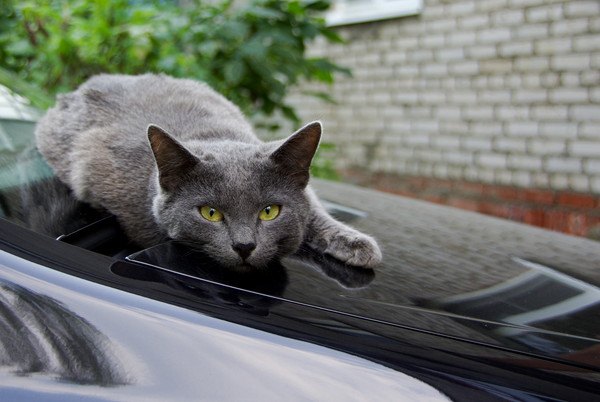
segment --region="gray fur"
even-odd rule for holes
[[[194,242],[212,257],[229,266],[244,264],[260,267],[272,260],[296,252],[303,242],[308,246],[342,260],[350,265],[372,267],[381,260],[381,252],[373,239],[333,219],[326,213],[307,183],[309,166],[321,134],[321,123],[310,123],[284,141],[264,143],[259,140],[238,108],[204,84],[194,81],[149,74],[140,76],[100,75],[90,79],[74,92],[59,97],[57,103],[38,124],[36,138],[39,149],[61,180],[69,186],[80,200],[103,207],[117,216],[129,238],[144,246],[154,245],[167,237]],[[211,222],[201,217],[197,207],[207,205],[218,208],[226,216],[222,222]],[[259,210],[270,204],[282,205],[280,216],[271,221],[258,221]],[[231,246],[236,243],[257,245],[245,260]]]

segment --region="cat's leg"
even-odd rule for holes
[[[372,268],[381,262],[382,258],[382,254],[376,241],[372,237],[362,233],[332,218],[325,210],[312,190],[307,188],[307,194],[309,198],[311,206],[311,211],[306,233],[305,238],[306,244],[317,251],[322,252],[353,266]]]

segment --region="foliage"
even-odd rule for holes
[[[0,78],[15,89],[18,80],[27,97],[33,86],[41,87],[51,95],[73,89],[89,77],[102,72],[111,73],[136,74],[147,72],[161,72],[180,77],[193,77],[205,81],[241,107],[247,113],[261,112],[268,114],[277,111],[297,123],[298,119],[294,111],[284,100],[288,88],[302,79],[331,83],[335,72],[348,72],[323,58],[308,58],[305,52],[307,43],[320,35],[334,41],[340,40],[325,24],[318,14],[327,9],[329,2],[321,0],[284,0],[218,1],[188,0],[177,2],[153,0],[0,0],[0,69],[4,70]],[[47,107],[46,96],[31,96],[37,106]],[[325,93],[315,93],[318,97],[327,98]]]

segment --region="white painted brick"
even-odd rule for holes
[[[517,172],[512,172],[512,184],[522,187],[530,187],[532,184],[532,177],[531,173],[527,172],[519,171]]]
[[[600,159],[591,159],[584,162],[584,172],[589,173],[587,174],[599,175],[600,177]]]
[[[489,169],[479,168],[478,175],[478,180],[485,182],[493,183],[495,179],[495,170]]]
[[[550,187],[550,178],[548,174],[544,172],[537,171],[533,171],[532,174],[532,185],[536,187],[542,188],[546,188]]]
[[[560,75],[557,73],[551,72],[547,72],[540,75],[540,84],[545,88],[553,88],[559,85],[560,79]]]
[[[432,137],[432,142],[434,147],[437,147],[445,149],[456,149],[460,148],[460,138],[455,136],[442,136],[438,135]]]
[[[429,135],[425,134],[412,134],[404,137],[404,142],[406,145],[413,146],[422,146],[429,145]]]
[[[507,133],[512,136],[534,136],[538,133],[539,129],[539,124],[534,121],[518,121],[514,122],[507,122]]]
[[[434,166],[434,177],[442,179],[444,179],[448,177],[448,166],[444,164],[438,164]]]
[[[549,98],[551,102],[556,103],[580,103],[588,101],[588,90],[584,88],[564,88],[559,88],[549,91]]]
[[[506,57],[517,56],[528,55],[533,53],[533,44],[530,42],[515,42],[511,41],[511,42],[504,43],[499,45],[499,52],[501,56]]]
[[[447,162],[451,164],[461,165],[465,166],[473,164],[473,157],[472,153],[468,152],[460,151],[447,151],[449,152],[444,152],[442,157],[443,161]]]
[[[487,90],[479,92],[478,97],[479,101],[483,103],[491,103],[495,104],[510,103],[511,97],[511,90]]]
[[[405,63],[407,60],[406,52],[396,51],[392,51],[385,53],[383,61],[388,64],[395,65],[403,63]]]
[[[540,72],[548,70],[550,65],[550,61],[548,57],[522,57],[516,59],[514,63],[515,70],[520,71],[529,72],[533,71],[536,72]]]
[[[555,157],[547,158],[544,164],[546,170],[552,173],[556,172],[561,173],[580,173],[582,170],[582,164],[581,160],[577,158]]]
[[[458,19],[458,24],[459,28],[464,29],[470,30],[487,26],[489,22],[489,16],[486,14],[472,14],[474,15],[469,15]]]
[[[560,81],[561,85],[565,87],[577,87],[581,86],[580,77],[581,73],[579,72],[571,72],[563,71],[561,74]]]
[[[442,160],[443,154],[442,150],[436,149],[419,148],[414,150],[414,157],[419,160],[430,162],[438,162]]]
[[[429,34],[429,35],[421,37],[420,40],[420,45],[424,47],[434,48],[438,48],[443,46],[445,42],[445,36],[442,34]]]
[[[469,133],[469,126],[468,122],[464,121],[440,121],[440,132],[442,133],[461,136],[465,134],[465,133]]]
[[[600,159],[600,142],[596,141],[576,141],[571,143],[569,148],[571,156],[591,157],[595,157]]]
[[[494,145],[494,149],[501,151],[514,152],[518,152],[525,153],[527,149],[527,143],[525,138],[505,137],[499,137],[495,138]]]
[[[553,22],[551,26],[550,31],[554,36],[570,36],[583,33],[588,30],[589,22],[588,18],[581,18],[577,19],[566,19],[559,21]]]
[[[457,20],[454,18],[448,18],[446,19],[437,19],[432,21],[424,22],[423,24],[426,32],[448,32],[455,31],[457,27]]]
[[[577,137],[577,123],[561,121],[562,122],[544,122],[540,123],[540,127],[539,131],[540,135],[557,138],[573,138]]]
[[[448,94],[449,101],[453,103],[464,104],[474,104],[477,100],[477,96],[476,92],[464,90],[460,91],[456,90],[458,91],[453,91]]]
[[[537,54],[544,55],[562,54],[571,52],[572,46],[572,39],[569,37],[565,38],[555,38],[540,40],[536,41],[534,49]]]
[[[491,14],[492,24],[500,26],[507,26],[518,25],[522,24],[525,18],[525,14],[523,9],[508,9],[495,12]]]
[[[399,49],[404,50],[404,51],[413,49],[417,47],[418,45],[418,37],[414,36],[416,37],[399,37],[394,40],[394,45]]]
[[[589,19],[589,23],[590,27],[589,28],[590,32],[599,32],[600,30],[600,16],[596,16]]]
[[[600,105],[575,105],[571,106],[570,115],[571,118],[577,120],[583,120],[600,121]]]
[[[470,125],[470,132],[475,135],[488,136],[500,136],[503,132],[503,127],[501,123],[495,122],[485,121],[487,122],[472,122]]]
[[[424,118],[428,119],[432,117],[433,115],[431,106],[415,106],[409,105],[405,107],[405,111],[407,115],[407,118],[417,119],[418,118]]]
[[[494,45],[477,45],[475,46],[468,46],[465,51],[470,58],[478,59],[495,58],[497,55],[497,47]]]
[[[435,120],[412,120],[411,123],[411,130],[414,132],[435,133],[439,132],[439,122]]]
[[[487,137],[476,137],[470,136],[463,139],[462,143],[462,147],[466,150],[485,151],[491,151],[493,146],[492,142],[493,142],[491,138]]]
[[[542,106],[534,106],[531,113],[533,118],[539,120],[544,120],[548,121],[557,120],[562,121],[567,120],[568,116],[568,106],[548,106],[544,105]]]
[[[497,43],[507,41],[511,39],[511,33],[510,28],[502,27],[495,28],[490,28],[482,30],[477,33],[477,43]]]
[[[508,157],[507,165],[509,168],[529,170],[530,171],[536,171],[541,170],[542,166],[542,158],[537,156],[524,155],[514,154],[510,154]]]
[[[563,14],[562,4],[553,4],[551,5],[545,5],[531,8],[527,9],[526,13],[526,17],[528,21],[535,22],[541,22],[559,20],[562,18]]]
[[[596,51],[600,50],[600,37],[597,33],[596,35],[590,34],[591,35],[586,35],[575,37],[573,45],[575,51],[586,52],[592,51]]]
[[[508,0],[487,0],[485,1],[478,1],[477,4],[477,9],[483,11],[489,11],[505,9],[508,4]]]
[[[592,192],[596,194],[600,194],[600,177],[594,177],[590,179],[590,188]]]
[[[523,88],[539,89],[542,85],[541,84],[541,78],[539,74],[537,73],[531,73],[529,74],[524,74],[522,77],[522,82]]]
[[[552,56],[551,61],[551,65],[553,69],[560,70],[573,70],[578,71],[585,70],[590,68],[590,54],[571,54],[569,55]]]
[[[561,141],[544,139],[532,139],[529,143],[528,149],[531,154],[536,155],[558,155],[562,154],[566,152],[567,148],[565,141]]]
[[[596,0],[590,0],[586,1],[582,0],[575,1],[570,1],[565,4],[565,15],[569,17],[583,17],[593,15],[597,15],[600,11],[600,3]]]
[[[516,39],[531,39],[546,38],[548,35],[548,25],[545,23],[540,23],[538,24],[527,24],[516,27],[513,28],[513,34]]]
[[[471,31],[456,31],[458,32],[453,32],[448,35],[446,39],[447,39],[447,44],[453,46],[467,46],[471,45],[475,43],[477,38],[475,32]]]
[[[438,60],[442,61],[459,60],[464,59],[465,55],[465,52],[463,48],[444,48],[446,49],[441,49],[434,53],[434,57]]]
[[[439,77],[444,76],[448,74],[448,68],[446,64],[438,63],[428,63],[422,67],[421,71],[424,76]]]
[[[553,189],[565,189],[569,188],[569,180],[568,175],[560,173],[556,173],[558,174],[552,174],[550,178],[550,183]]]
[[[411,77],[411,78],[416,76],[419,74],[419,70],[417,66],[415,65],[405,65],[407,64],[400,66],[395,70],[397,75],[401,77],[404,76]],[[357,76],[356,75],[356,74],[353,70],[353,75]]]
[[[475,11],[475,1],[473,0],[468,1],[453,2],[445,6],[445,13],[450,15],[454,15],[459,16],[471,13]]]
[[[547,90],[543,89],[525,89],[521,90],[515,90],[513,94],[513,101],[516,103],[537,103],[546,102],[548,98]]]
[[[479,71],[479,66],[478,62],[474,61],[464,61],[462,62],[454,63],[450,65],[449,69],[452,74],[459,75],[476,75]]]
[[[494,112],[492,106],[484,105],[478,105],[474,106],[468,106],[464,107],[462,113],[463,117],[467,120],[474,121],[479,121],[484,120],[488,121],[493,119]]]
[[[512,105],[508,106],[498,106],[496,109],[496,117],[501,120],[508,120],[512,121],[517,120],[527,120],[530,116],[530,111],[529,107],[525,106],[515,106]]]
[[[494,180],[496,184],[507,185],[512,185],[512,174],[510,171],[498,170],[496,171],[495,172],[495,176]]]
[[[445,92],[436,90],[427,90],[419,93],[419,99],[421,103],[430,104],[440,104],[445,102],[446,96]]]
[[[597,87],[600,86],[600,70],[593,70],[589,71],[585,71],[581,73],[580,81],[581,85],[588,86],[593,86]]]
[[[460,107],[456,106],[440,106],[435,113],[435,115],[438,119],[445,120],[458,120],[461,118],[461,114]]]
[[[485,167],[494,168],[506,168],[507,164],[507,156],[502,154],[488,153],[482,153],[477,156],[476,159],[477,164]]]
[[[570,175],[569,178],[569,187],[573,190],[582,192],[586,192],[586,193],[590,191],[589,188],[590,188],[589,183],[589,179],[587,176],[583,175]]]
[[[589,96],[591,101],[596,103],[600,103],[600,87],[598,87],[590,89]]]
[[[490,59],[488,60],[481,60],[479,63],[479,71],[483,74],[505,74],[511,72],[513,67],[512,65],[512,61],[508,59]]]
[[[525,7],[541,5],[545,4],[549,1],[547,0],[509,0],[509,5],[512,7]]]
[[[579,136],[583,138],[587,138],[600,139],[600,122],[588,122],[584,121],[580,126],[579,131]]]

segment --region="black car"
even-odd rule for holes
[[[379,239],[385,260],[375,271],[346,266],[333,259],[308,250],[256,272],[230,272],[184,243],[171,241],[143,250],[128,242],[113,215],[78,202],[54,176],[34,148],[31,122],[5,121],[0,124],[0,296],[0,400],[8,400],[390,400],[600,400],[600,243],[450,208],[330,182],[312,181],[334,216]]]

